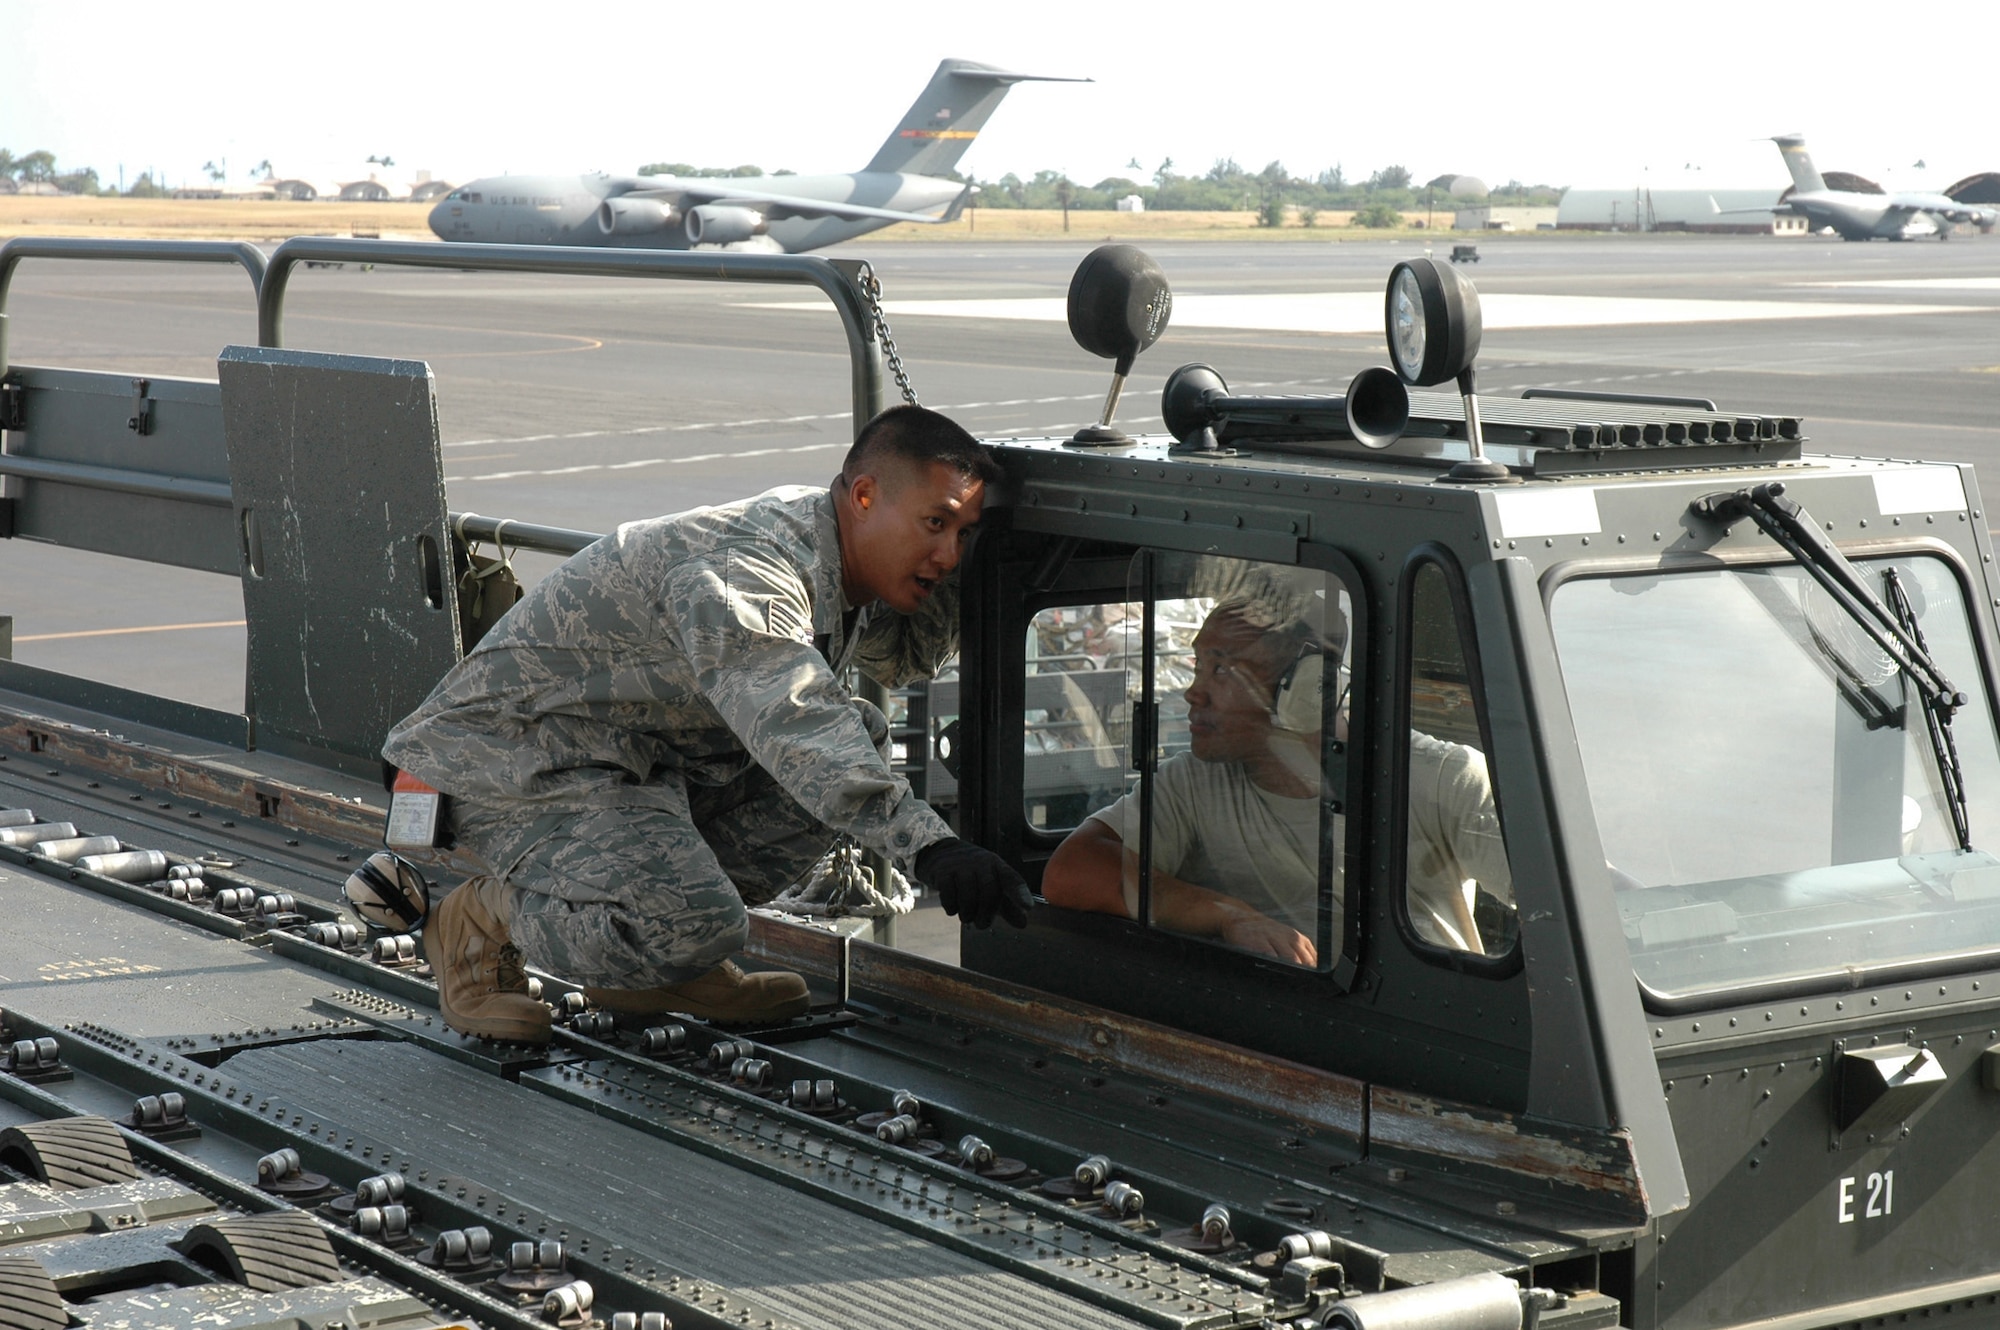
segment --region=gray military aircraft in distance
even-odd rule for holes
[[[1966,221],[1990,229],[1997,218],[1995,209],[1960,203],[1944,194],[1927,191],[1872,193],[1830,189],[1813,163],[1801,134],[1790,134],[1773,137],[1794,180],[1794,189],[1770,210],[1804,216],[1813,231],[1830,228],[1847,240],[1889,239],[1902,240],[1934,235],[1941,239],[1949,237],[1952,223]]]
[[[1025,81],[1090,81],[1016,73],[964,60],[947,59],[868,165],[856,173],[704,178],[595,173],[578,176],[507,176],[478,179],[450,192],[431,212],[428,225],[445,241],[625,247],[680,250],[709,245],[799,254],[902,222],[934,224],[956,221],[970,198],[972,186],[946,178],[1013,84]]]

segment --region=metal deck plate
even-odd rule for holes
[[[325,1042],[248,1051],[224,1064],[228,1079],[358,1142],[386,1142],[411,1151],[418,1169],[470,1181],[497,1195],[509,1221],[567,1229],[571,1242],[590,1242],[589,1234],[615,1234],[624,1250],[667,1271],[689,1271],[682,1284],[703,1280],[737,1307],[757,1308],[802,1326],[870,1330],[1036,1326],[1090,1328],[1132,1325],[1128,1319],[697,1151],[675,1145],[532,1091],[448,1063],[406,1044]]]
[[[17,1011],[51,1027],[90,1021],[138,1039],[217,1033],[308,1019],[313,999],[338,987],[334,978],[247,949],[244,944],[12,865],[0,864],[0,1010]]]

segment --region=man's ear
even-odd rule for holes
[[[880,484],[875,476],[865,474],[853,479],[849,484],[850,497],[857,508],[865,512],[870,510],[880,499]]]

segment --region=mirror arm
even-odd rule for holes
[[[1100,427],[1110,427],[1130,368],[1130,362],[1121,358],[1115,371],[1103,407],[1099,423]]]
[[[1478,410],[1475,382],[1475,372],[1473,366],[1468,366],[1457,375],[1457,385],[1461,394],[1471,459],[1476,462],[1485,461],[1482,428]]]

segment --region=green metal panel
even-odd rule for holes
[[[417,362],[232,346],[222,353],[219,369],[235,506],[244,552],[242,573],[248,622],[249,706],[259,747],[297,747],[331,754],[348,767],[376,768],[381,744],[392,724],[411,712],[459,656],[460,644],[433,381],[428,366]]]

